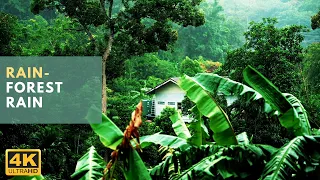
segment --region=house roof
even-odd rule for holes
[[[158,85],[152,89],[147,92],[146,94],[151,94],[155,92],[155,90],[167,84],[168,83],[172,82],[173,83],[178,85],[178,82],[180,78],[178,77],[173,77],[169,79]]]

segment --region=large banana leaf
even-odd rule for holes
[[[201,113],[205,116],[209,118],[209,124],[210,128],[214,133],[213,137],[217,144],[222,145],[227,145],[238,144],[231,124],[227,116],[220,106],[218,106],[214,99],[210,96],[208,92],[194,79],[186,75],[184,75],[180,80],[179,86],[185,91],[190,100],[194,102]]]
[[[193,145],[198,147],[204,144],[205,144],[205,139],[209,137],[209,133],[207,128],[204,123],[204,121],[200,112],[196,106],[194,106],[191,110],[195,116],[195,117],[191,123],[190,122],[189,128],[191,132],[192,136],[188,139],[188,142]]]
[[[230,178],[241,179],[258,179],[265,165],[265,161],[270,159],[272,153],[273,153],[277,150],[271,146],[263,145],[243,144],[227,146],[212,145],[207,144],[199,147],[194,146],[185,151],[181,152],[175,151],[162,162],[150,170],[150,173],[154,179],[225,179]]]
[[[305,176],[305,170],[309,171],[311,169],[315,169],[314,166],[319,166],[320,154],[319,156],[320,146],[319,139],[320,141],[320,136],[298,136],[281,148],[274,154],[272,158],[266,165],[263,173],[260,179],[275,180],[280,180],[291,179],[295,175],[300,175]]]
[[[218,157],[214,154],[203,159],[199,162],[195,164],[187,170],[181,173],[181,175],[177,176],[176,176],[172,179],[179,180],[184,180],[195,179],[191,177],[193,177],[193,174],[196,174],[197,172],[200,174],[199,172],[203,173],[206,175],[202,175],[208,179],[209,179],[208,177],[214,178],[216,176],[215,171],[216,173],[214,166],[222,160],[226,158],[227,157],[222,156]]]
[[[111,149],[115,150],[117,147],[121,142],[123,138],[123,132],[106,116],[102,113],[102,123],[100,124],[90,124],[95,133],[100,137],[100,141],[101,141],[103,145]],[[91,107],[88,112],[86,118],[90,123],[90,119],[91,119],[97,115],[96,113],[97,113],[101,114],[101,110],[96,109],[98,108]]]
[[[292,94],[284,93],[283,94],[291,105],[292,106],[292,110],[294,114],[295,118],[293,119],[299,124],[292,126],[293,122],[290,121],[290,119],[292,119],[289,109],[289,117],[285,116],[287,115],[286,113],[280,116],[280,121],[283,126],[288,128],[292,127],[294,132],[298,135],[306,134],[311,135],[311,127],[308,118],[307,113],[300,101],[294,96]]]
[[[196,153],[192,153],[193,157],[189,156],[191,160],[194,156],[198,157],[202,157],[202,160],[195,163],[191,166],[183,162],[183,158],[179,158],[182,167],[187,167],[187,169],[177,176],[173,179],[228,179],[226,178],[235,179],[258,179],[265,165],[265,160],[269,159],[271,155],[270,151],[262,147],[251,144],[238,144],[240,145],[223,146],[211,145],[208,147],[215,147],[215,150],[211,152],[205,149],[199,151],[192,149],[190,149]]]
[[[280,123],[286,128],[292,130],[297,136],[302,135],[310,135],[311,133],[310,125],[307,116],[303,107],[301,104],[294,96],[286,94],[282,94],[275,85],[274,85],[266,78],[256,70],[250,66],[249,66],[244,70],[243,74],[245,81],[263,96],[266,101],[275,109],[280,113]]]
[[[129,150],[128,169],[125,169],[124,172],[125,178],[128,180],[152,180],[146,167],[145,166],[144,162],[141,159],[139,155],[136,150],[130,148]]]
[[[165,179],[169,179],[170,176],[178,172],[179,168],[178,162],[176,158],[173,158],[174,153],[173,155],[168,156],[160,163],[151,169],[149,171],[150,175],[154,178],[152,179],[160,179],[158,178]]]
[[[45,180],[45,178],[41,175],[37,175],[35,176],[16,176],[10,179],[11,180]]]
[[[98,154],[93,146],[91,146],[86,154],[84,155],[78,160],[75,171],[71,176],[71,178],[75,179],[86,180],[90,179],[91,180],[97,180],[103,177],[103,171],[106,165],[106,164],[102,157]]]
[[[189,176],[187,175],[197,170],[197,168],[193,170],[194,165],[202,161],[203,159],[213,155],[217,153],[221,147],[222,146],[212,145],[204,145],[198,147],[194,146],[185,151],[173,151],[171,155],[166,157],[167,158],[158,165],[154,167],[150,170],[150,173],[154,179],[183,179],[183,175]],[[205,164],[201,163],[199,164],[203,166],[204,168]],[[199,179],[199,176],[194,176],[197,177],[193,179]],[[199,170],[202,172],[202,171],[201,167]],[[181,171],[183,171],[183,174],[181,174]],[[210,159],[213,160],[213,157]],[[212,167],[214,166],[209,166]]]
[[[177,111],[176,110],[174,114],[170,116],[170,118],[173,124],[172,125],[172,129],[173,127],[174,131],[178,137],[185,139],[187,139],[191,137],[191,135],[186,125],[182,119],[180,113]]]
[[[183,151],[184,151],[191,147],[191,145],[187,143],[187,142],[185,139],[174,136],[166,135],[157,133],[152,135],[142,136],[140,139],[140,144],[141,148],[144,148],[149,146],[153,144],[157,144],[162,146],[166,146],[174,149],[178,148]]]
[[[202,85],[203,88],[208,91],[216,95],[222,94],[225,95],[229,105],[240,96],[245,98],[247,101],[251,101],[261,99],[262,97],[258,92],[251,88],[241,83],[232,80],[228,78],[222,77],[216,74],[206,73],[198,73],[194,78],[198,83]]]
[[[100,137],[100,141],[107,147],[116,150],[118,146],[122,141],[124,136],[122,132],[109,118],[102,114],[102,124],[90,124],[95,133]],[[104,175],[102,174],[105,164],[99,172],[94,169],[98,169],[101,162],[94,162],[94,160],[98,161],[101,157],[97,154],[99,157],[95,157],[96,151],[95,153],[93,146],[88,153],[81,158],[78,162],[76,172],[71,176],[80,180],[83,176],[85,180],[86,179],[99,179]],[[151,178],[148,171],[136,150],[129,148],[127,152],[127,156],[128,158],[126,162],[128,166],[125,168],[123,170],[126,179],[131,180],[141,179],[146,180],[151,180]],[[96,116],[96,113],[101,113],[99,109],[94,108],[90,108],[86,118],[90,121],[90,119]]]

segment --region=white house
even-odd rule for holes
[[[182,108],[182,102],[186,93],[178,86],[178,82],[179,78],[171,78],[166,81],[147,92],[147,94],[153,94],[153,96],[150,114],[154,116],[158,116],[165,107],[168,106],[172,107],[181,112]],[[189,122],[191,119],[186,116],[182,117],[184,121]]]

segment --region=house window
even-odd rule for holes
[[[178,110],[182,110],[182,103],[180,102],[177,103],[177,108]]]
[[[158,104],[161,105],[165,105],[165,102],[161,101],[158,101]]]
[[[175,102],[168,102],[168,105],[175,105]]]

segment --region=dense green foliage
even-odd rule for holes
[[[201,1],[193,1],[193,2],[181,0],[175,1],[160,1],[162,2],[152,1],[146,3],[140,0],[130,1],[84,1],[79,1],[75,0],[67,1],[58,1],[34,0],[31,5],[33,13],[38,13],[42,10],[54,7],[61,13],[69,17],[79,25],[83,31],[87,33],[91,42],[98,52],[96,54],[101,55],[105,53],[105,49],[112,49],[111,53],[106,65],[106,74],[109,79],[118,77],[123,74],[124,61],[133,56],[143,55],[145,53],[157,52],[159,50],[168,50],[171,44],[175,42],[177,38],[177,31],[172,27],[172,23],[176,23],[185,27],[190,25],[197,26],[204,24],[204,15],[197,7]],[[99,39],[95,38],[95,34],[101,36]],[[154,11],[155,8],[162,9],[158,11]],[[119,71],[112,71],[115,67]],[[111,42],[108,38],[112,38]]]
[[[81,175],[81,178],[86,176],[96,179],[103,177],[113,177],[112,169],[117,168],[116,164],[111,163],[123,162],[123,172],[126,179],[162,179],[207,179],[211,178],[224,179],[228,178],[247,179],[293,179],[300,179],[301,177],[316,178],[320,160],[319,152],[319,136],[312,136],[308,119],[303,107],[298,100],[293,100],[294,96],[282,93],[267,79],[252,67],[248,66],[243,73],[245,81],[253,87],[251,88],[241,84],[221,77],[208,74],[200,74],[193,78],[184,76],[178,85],[187,92],[187,96],[195,103],[194,111],[197,116],[188,128],[181,119],[180,113],[176,112],[171,115],[172,127],[176,135],[166,135],[158,133],[141,137],[139,146],[132,146],[135,140],[131,140],[130,146],[120,149],[124,144],[126,135],[123,135],[120,129],[108,118],[102,114],[103,124],[90,124],[104,146],[115,150],[112,154],[112,159],[102,175],[99,170],[103,166],[102,158],[95,152],[93,147],[78,161],[75,173]],[[233,93],[237,96],[244,96],[252,102],[262,98],[272,108],[267,112],[274,112],[283,127],[294,133],[296,137],[279,149],[266,145],[251,144],[245,132],[235,135],[231,124],[223,110],[210,95],[210,87],[214,87],[224,94]],[[152,144],[162,145],[162,152],[167,152],[162,162],[148,171],[137,152],[141,148],[148,147]],[[209,128],[214,134],[214,142],[204,141]],[[202,121],[202,116],[207,116],[209,123],[208,130]],[[90,121],[92,113],[99,113],[99,111],[91,109],[87,117]],[[137,111],[134,111],[132,118],[136,116]]]
[[[320,10],[318,13],[313,16],[312,15],[311,24],[312,29],[316,29],[320,27]]]
[[[123,133],[131,119],[131,114],[140,100],[153,98],[146,92],[172,77],[183,77],[181,87],[187,91],[187,96],[183,102],[182,113],[191,115],[196,119],[187,125],[174,109],[165,108],[161,115],[153,119],[143,118],[143,124],[139,129],[142,152],[131,149],[120,155],[113,172],[115,179],[138,179],[137,175],[141,174],[147,179],[197,179],[206,178],[290,179],[293,173],[296,179],[314,179],[318,170],[319,137],[312,134],[320,131],[309,127],[320,128],[320,55],[319,0],[294,1],[290,0],[253,1],[249,0],[209,0],[204,2],[200,0],[127,0],[123,1],[103,0],[98,1],[86,0],[2,0],[0,4],[0,56],[102,56],[109,47],[109,38],[113,38],[111,51],[106,66],[107,86],[107,114],[100,130],[94,125],[56,125],[24,125],[14,124],[0,126],[0,137],[1,151],[11,148],[38,148],[42,150],[42,175],[33,179],[58,179],[101,178],[106,165],[111,159],[110,154],[122,139]],[[243,79],[243,70],[250,64],[273,83],[255,84],[257,75],[252,72]],[[0,169],[0,179],[6,179],[3,165]],[[0,163],[4,164],[5,155],[0,153]]]
[[[184,28],[179,28],[178,31],[179,36],[176,44],[175,49],[171,56],[165,57],[173,61],[179,61],[179,59],[182,59],[187,56],[193,59],[196,59],[200,56],[215,61],[222,61],[225,57],[228,50],[240,46],[241,42],[241,31],[242,27],[238,22],[228,19],[223,15],[223,9],[217,1],[212,3],[205,2],[201,4],[201,8],[204,10],[205,16],[205,23],[203,26],[195,27],[191,26]],[[159,55],[168,55],[168,53],[163,53]]]
[[[172,126],[172,123],[169,117],[175,113],[175,109],[170,107],[165,107],[167,108],[164,108],[160,115],[155,118],[154,121],[157,126],[160,127],[162,133],[169,135],[174,135],[174,132],[171,126]]]
[[[254,22],[250,24],[249,29],[245,34],[246,42],[242,47],[233,51],[228,54],[225,65],[225,69],[229,74],[231,78],[241,82],[242,77],[241,75],[243,70],[247,65],[251,65],[255,67],[269,79],[281,90],[287,92],[298,93],[300,89],[296,85],[301,83],[299,74],[295,73],[298,69],[297,65],[302,62],[302,47],[300,44],[303,40],[303,36],[299,33],[303,30],[301,26],[291,26],[282,28],[278,28],[275,26],[277,21],[274,19],[263,19],[263,22],[259,23]]]
[[[1,23],[0,26],[1,37],[0,42],[0,55],[5,56],[12,55],[16,53],[15,51],[20,49],[15,49],[18,48],[14,46],[12,42],[15,37],[15,28],[14,28],[17,24],[17,18],[12,15],[2,12],[0,12]]]

